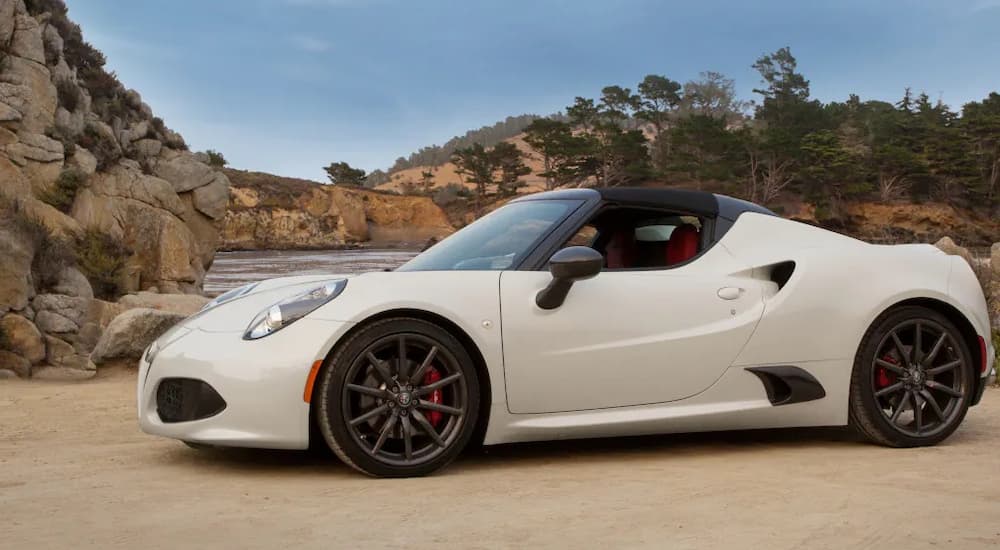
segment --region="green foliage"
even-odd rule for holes
[[[493,176],[495,167],[490,152],[482,144],[476,143],[470,146],[456,150],[452,155],[451,161],[455,164],[457,172],[464,177],[467,182],[473,183],[476,187],[477,209],[480,202],[487,194],[488,186],[493,183]]]
[[[224,157],[222,153],[215,150],[211,149],[204,151],[208,158],[209,165],[217,168],[221,168],[227,165],[228,161]]]
[[[658,156],[662,156],[661,167],[670,172],[681,173],[696,181],[721,181],[733,179],[740,169],[743,160],[741,146],[738,135],[728,130],[724,117],[719,118],[705,114],[694,114],[678,119],[658,145],[669,143],[671,150],[662,152],[657,151]]]
[[[34,252],[32,263],[32,277],[37,288],[44,292],[55,286],[63,269],[75,264],[76,258],[73,244],[69,239],[55,235],[39,220],[29,215],[21,207],[19,202],[4,199],[0,204],[0,225],[18,235],[21,241],[27,243]]]
[[[368,174],[365,180],[364,186],[368,188],[373,188],[379,185],[390,181],[390,175],[381,169],[376,169]]]
[[[124,293],[121,286],[122,276],[129,257],[132,253],[120,240],[106,233],[93,229],[87,229],[78,242],[76,251],[79,269],[89,280],[97,297],[102,299],[111,300],[118,298]]]
[[[122,156],[120,148],[113,138],[104,134],[92,125],[88,125],[85,129],[83,134],[78,138],[77,144],[89,150],[96,157],[98,170],[104,171],[115,165]]]
[[[366,175],[365,170],[353,168],[347,162],[335,162],[324,168],[332,184],[337,185],[346,185],[361,186],[365,183]]]
[[[24,3],[28,13],[34,16],[48,12],[55,16],[64,15],[68,12],[63,0],[25,0]]]
[[[66,168],[60,174],[53,186],[41,195],[39,199],[56,208],[64,213],[68,213],[71,209],[78,191],[82,187],[86,185],[87,181],[87,176],[82,172],[75,168]]]
[[[470,197],[469,191],[463,186],[454,183],[450,183],[435,190],[433,194],[432,199],[436,204],[443,207],[451,204],[461,199],[466,199]]]
[[[542,155],[543,171],[539,174],[546,179],[546,188],[551,189],[583,180],[586,176],[584,166],[587,159],[589,144],[585,138],[574,134],[569,123],[547,118],[541,118],[533,121],[525,130],[525,142]]]
[[[58,79],[55,84],[57,92],[58,104],[63,107],[68,111],[72,112],[76,110],[82,98],[82,94],[78,86],[68,79]]]
[[[501,197],[513,196],[523,184],[519,178],[530,173],[530,169],[524,164],[520,150],[513,143],[502,142],[489,149],[478,143],[455,151],[452,156],[452,161],[456,166],[456,170],[469,182],[476,185],[475,195],[478,209],[482,200],[495,189],[495,194]]]

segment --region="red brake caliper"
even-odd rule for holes
[[[876,385],[879,389],[887,387],[896,381],[896,375],[883,367],[879,367],[876,373]],[[898,364],[898,361],[888,354],[881,359],[889,363]]]
[[[439,371],[435,367],[431,367],[426,371],[423,383],[426,385],[433,383],[441,379]],[[428,411],[426,416],[431,425],[436,428],[442,419],[443,413],[436,411]],[[441,388],[432,392],[427,400],[433,403],[441,404],[443,400],[443,396]]]

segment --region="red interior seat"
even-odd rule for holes
[[[628,229],[626,230],[620,230],[614,233],[605,248],[606,256],[606,267],[610,269],[623,269],[635,267],[637,249],[634,237],[634,230]]]
[[[679,226],[672,232],[667,246],[666,255],[667,266],[672,265],[687,261],[694,257],[698,253],[699,239],[699,231],[693,224],[684,224]]]

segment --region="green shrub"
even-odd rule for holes
[[[116,142],[108,136],[106,136],[93,127],[88,125],[84,132],[78,139],[77,144],[89,150],[96,157],[98,170],[104,171],[115,165],[122,156],[121,151]]]
[[[81,100],[82,95],[78,86],[72,81],[63,78],[56,81],[56,86],[58,103],[68,111],[72,112],[76,110]]]
[[[53,186],[38,198],[63,212],[68,213],[72,207],[77,193],[80,188],[86,185],[87,181],[87,176],[82,172],[75,168],[67,168],[62,171]]]
[[[158,117],[153,117],[151,121],[151,125],[152,129],[158,133],[161,138],[166,134],[166,127],[164,122],[162,118]]]
[[[123,292],[121,285],[123,272],[129,257],[132,253],[120,239],[106,233],[93,229],[87,229],[78,242],[76,251],[79,270],[85,275],[92,285],[95,295],[101,299],[112,300],[121,296]]]
[[[222,153],[215,150],[210,149],[205,152],[208,157],[210,165],[214,167],[221,168],[228,164]]]
[[[44,292],[57,284],[59,276],[63,269],[74,264],[76,260],[73,244],[69,239],[56,236],[40,221],[32,217],[25,212],[18,201],[6,199],[0,202],[0,225],[16,234],[34,250],[34,255],[31,268],[33,280],[37,288]]]
[[[62,0],[25,0],[24,3],[28,13],[34,16],[47,12],[51,13],[54,18],[60,15],[65,16],[67,9]]]
[[[454,202],[465,195],[463,195],[464,187],[454,183],[450,183],[433,191],[432,199],[434,203],[440,206],[445,206]]]

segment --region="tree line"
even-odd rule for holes
[[[839,206],[848,200],[938,200],[969,207],[996,210],[1000,205],[1000,93],[964,105],[959,113],[942,102],[906,89],[898,101],[863,100],[853,93],[846,101],[824,103],[810,96],[809,80],[799,71],[795,57],[787,47],[759,57],[752,65],[762,79],[753,102],[738,98],[732,79],[710,71],[684,84],[661,75],[647,75],[635,88],[606,86],[597,99],[579,97],[558,116],[531,119],[524,128],[525,140],[544,165],[540,173],[549,188],[586,185],[621,186],[656,181],[698,187],[706,186],[767,205],[784,193],[794,193],[817,205],[818,217],[835,215]],[[528,172],[519,149],[506,141],[491,144],[475,142],[455,146],[445,160],[451,160],[468,183],[474,183],[478,203],[488,194],[512,194]],[[434,165],[445,162],[436,153]]]

